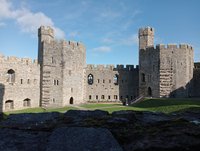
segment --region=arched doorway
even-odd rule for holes
[[[68,103],[73,104],[73,96],[72,98],[71,96],[70,101],[70,102]]]
[[[149,86],[148,89],[148,96],[150,96],[151,98],[152,94],[152,90]]]
[[[23,106],[26,107],[31,107],[31,100],[29,98],[25,98],[27,99],[23,100]]]
[[[5,109],[8,110],[14,109],[14,101],[12,100],[7,100],[5,103]]]

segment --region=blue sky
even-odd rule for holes
[[[137,34],[140,27],[150,26],[155,28],[155,44],[162,43],[166,44],[171,43],[186,43],[190,44],[195,48],[194,57],[195,61],[200,61],[200,1],[198,0],[0,0],[0,53],[7,56],[29,57],[34,59],[37,58],[37,28],[41,25],[50,25],[55,29],[57,38],[62,39],[80,41],[85,44],[87,52],[87,64],[138,64],[138,41]]]

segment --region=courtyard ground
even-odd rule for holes
[[[115,111],[124,110],[144,111],[156,112],[169,113],[180,111],[191,110],[200,110],[200,99],[159,99],[161,98],[157,99],[152,98],[154,99],[145,99],[144,101],[136,103],[130,106],[123,106],[122,104],[116,103],[94,103],[78,105],[72,105],[61,108],[49,109],[44,110],[43,108],[35,108],[20,110],[11,112],[7,112],[5,113],[6,115],[10,114],[27,113],[32,113],[51,112],[65,112],[72,109],[75,110],[95,110],[97,109],[107,111],[111,113]]]

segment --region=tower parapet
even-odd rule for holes
[[[140,28],[139,31],[138,35],[139,41],[139,50],[142,49],[144,49],[148,47],[153,47],[154,45],[154,29],[150,27],[146,27],[144,28]]]
[[[111,71],[115,70],[116,71],[120,70],[123,71],[121,70],[126,71],[130,71],[139,70],[137,69],[139,68],[137,64],[134,68],[134,65],[125,65],[127,66],[121,65],[117,65],[115,66],[111,64],[107,65],[96,65],[96,66],[92,64],[88,64],[87,66],[87,70],[113,70]]]
[[[0,62],[3,63],[14,64],[23,65],[21,64],[26,65],[31,65],[38,66],[37,60],[33,60],[30,58],[19,58],[14,56],[10,56],[6,57],[7,56],[1,56],[0,58]]]
[[[193,50],[193,47],[191,45],[187,44],[178,44],[180,45],[174,44],[166,44],[168,45],[162,44],[157,44],[156,47],[158,49],[170,49],[168,50],[177,49],[184,49]]]
[[[50,41],[54,39],[54,32],[53,28],[52,28],[48,26],[47,27],[45,26],[41,26],[38,30],[38,36],[41,42],[46,41],[50,42]]]

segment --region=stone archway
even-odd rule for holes
[[[148,87],[148,96],[151,97],[152,95],[152,91],[151,87]]]
[[[5,103],[5,109],[8,110],[14,109],[14,101],[12,100],[7,100]]]
[[[69,101],[70,104],[73,104],[74,102],[74,100],[72,96]]]

